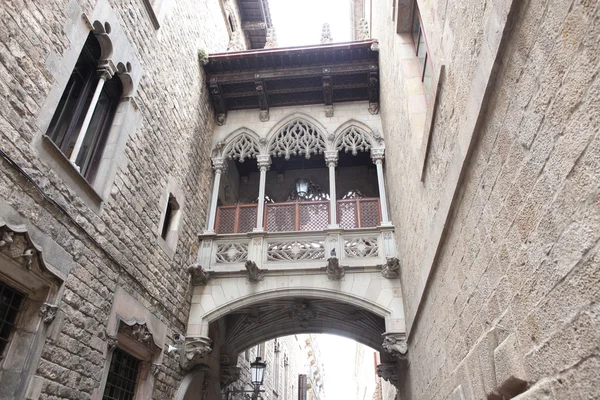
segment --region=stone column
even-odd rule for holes
[[[384,149],[371,149],[371,157],[376,166],[377,172],[379,193],[380,197],[381,211],[382,218],[381,225],[390,225],[391,223],[389,219],[387,205],[387,201],[385,185],[382,165],[384,157]]]
[[[257,216],[257,221],[255,231],[263,231],[264,229],[263,223],[264,219],[264,204],[265,200],[266,178],[266,174],[269,168],[271,163],[271,159],[269,155],[258,155],[257,158],[258,166],[260,170],[259,193],[258,199]]]
[[[337,219],[337,210],[336,191],[335,172],[335,168],[337,164],[338,158],[338,151],[325,151],[325,158],[329,171],[329,184],[330,206],[330,228],[338,228]]]
[[[100,95],[103,87],[106,81],[112,78],[116,70],[112,62],[108,61],[99,67],[97,71],[99,76],[99,80],[95,89],[95,91],[81,127],[71,154],[69,160],[79,172],[80,167],[75,164],[90,124]]]
[[[209,217],[207,227],[207,232],[214,232],[215,226],[216,211],[217,207],[220,184],[221,174],[225,170],[226,166],[226,162],[224,158],[220,157],[216,157],[212,159],[214,172],[215,173],[212,196],[210,206]]]

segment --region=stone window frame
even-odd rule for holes
[[[99,0],[90,14],[84,13],[77,3],[71,3],[65,12],[67,16],[64,31],[71,46],[61,54],[51,51],[46,60],[46,66],[55,79],[35,122],[36,131],[32,144],[41,160],[55,172],[58,176],[90,209],[99,214],[103,204],[109,197],[118,169],[125,169],[127,165],[125,150],[129,136],[133,134],[141,122],[142,118],[135,100],[136,91],[143,71],[134,49],[121,27],[117,16],[107,0]],[[98,32],[107,50],[105,60],[116,72],[120,77],[123,85],[123,94],[115,112],[98,169],[98,173],[92,183],[87,181],[46,134],[49,126],[85,41],[90,31]]]
[[[185,196],[180,186],[173,177],[170,177],[166,187],[159,200],[159,207],[161,211],[157,232],[157,243],[171,259],[174,257],[177,247],[179,236],[183,223],[183,212],[185,204]],[[168,203],[171,196],[174,198],[178,205],[178,209],[172,215],[170,221],[166,221]],[[162,236],[163,228],[166,222],[169,222],[169,230],[165,239]]]
[[[47,338],[57,339],[64,316],[58,307],[62,298],[65,281],[74,264],[73,258],[48,236],[37,229],[3,201],[0,201],[0,281],[23,294],[24,298],[15,322],[15,328],[5,349],[4,356],[0,361],[0,397],[8,399],[26,399],[31,400],[39,398],[44,381],[42,377],[36,376],[36,372],[45,342]],[[4,379],[9,380],[13,385],[7,385]]]
[[[147,308],[134,298],[122,287],[117,287],[113,299],[113,303],[106,330],[106,348],[104,353],[105,361],[102,376],[99,386],[95,388],[92,394],[92,400],[102,400],[114,352],[118,348],[140,360],[134,400],[142,400],[151,398],[156,375],[164,369],[162,364],[167,332],[167,325],[150,312]]]
[[[171,7],[172,3],[172,0],[142,0],[148,13],[151,21],[156,31],[160,28],[162,23]]]

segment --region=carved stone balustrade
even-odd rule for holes
[[[381,226],[372,228],[342,229],[325,229],[321,231],[301,232],[254,232],[225,235],[200,235],[201,242],[198,262],[204,269],[212,273],[245,272],[247,261],[253,262],[261,271],[303,269],[322,269],[324,274],[329,260],[334,257],[339,260],[339,265],[350,271],[354,268],[362,268],[366,267],[381,268],[386,264],[388,259],[396,257],[394,230],[394,226]]]

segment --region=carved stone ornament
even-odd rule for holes
[[[396,363],[383,363],[378,365],[377,366],[377,375],[397,388],[399,388],[398,370]]]
[[[268,27],[267,32],[266,40],[264,48],[266,49],[269,48],[274,48],[278,47],[277,35],[276,34],[275,28],[269,28]]]
[[[392,356],[397,359],[403,359],[406,354],[408,350],[408,346],[406,340],[406,335],[403,333],[384,333],[384,340],[382,345],[385,351]]]
[[[145,322],[139,322],[135,321],[131,322],[125,321],[120,321],[119,332],[141,344],[150,349],[155,351],[158,347],[155,343],[152,335]]]
[[[203,269],[199,263],[196,263],[187,268],[187,272],[191,275],[192,279],[192,284],[195,286],[205,285],[209,282],[212,277],[212,272]]]
[[[163,368],[164,367],[163,364],[154,364],[154,362],[151,366],[151,373],[153,376],[157,376],[158,374]]]
[[[329,118],[334,116],[334,109],[332,105],[326,105],[325,108],[325,116]]]
[[[33,264],[37,251],[25,232],[16,232],[11,230],[7,227],[5,227],[0,230],[0,251],[12,259],[19,264],[31,271]]]
[[[375,115],[377,115],[379,112],[379,103],[370,103],[369,106],[368,110],[370,114]]]
[[[291,309],[289,314],[290,318],[296,319],[299,323],[299,326],[303,328],[309,328],[312,324],[312,320],[316,318],[316,313],[311,308],[309,303],[305,302],[299,302],[294,304]]]
[[[344,268],[339,265],[339,259],[336,257],[331,257],[327,260],[326,273],[330,280],[340,280],[345,274]]]
[[[44,302],[41,306],[39,312],[39,314],[42,318],[43,323],[48,324],[50,324],[55,318],[58,310],[58,306],[54,305]]]
[[[358,31],[357,40],[361,41],[364,40],[368,40],[370,37],[368,22],[363,18],[361,18],[359,22],[359,26]]]
[[[248,278],[250,282],[258,282],[263,280],[264,276],[260,271],[255,262],[251,261],[252,260],[247,260],[245,263],[245,267],[248,273]]]
[[[220,365],[220,380],[222,389],[239,380],[241,373],[241,368],[236,365]]]
[[[243,132],[236,136],[228,143],[223,152],[223,156],[231,159],[238,160],[241,164],[248,158],[255,158],[260,152],[260,147],[258,142],[255,137],[245,132]]]
[[[374,42],[373,44],[372,42],[371,48],[370,46],[371,51],[378,52],[380,48],[378,42]]]
[[[386,262],[382,267],[381,274],[384,278],[391,279],[397,279],[400,274],[400,264],[399,260],[395,257],[387,257]]]
[[[332,37],[329,23],[324,23],[322,27],[321,37],[320,42],[322,44],[326,44],[334,42]]]
[[[110,351],[114,350],[117,346],[118,344],[118,340],[117,338],[112,336],[108,336],[107,339],[107,349]]]
[[[207,337],[197,337],[193,338],[186,338],[184,345],[183,353],[184,353],[182,357],[180,357],[180,364],[183,369],[188,370],[199,364],[201,360],[209,354],[212,350],[212,340]]]
[[[221,126],[225,125],[226,119],[226,114],[224,113],[218,113],[216,116],[216,121],[217,125]]]
[[[261,110],[259,114],[259,118],[261,122],[268,122],[270,118],[269,110]]]
[[[227,50],[228,52],[233,51],[241,51],[245,50],[245,46],[244,45],[242,36],[239,30],[237,30],[232,33],[228,46]]]
[[[294,155],[303,155],[308,159],[313,155],[322,154],[326,149],[325,141],[320,132],[317,128],[308,122],[300,118],[295,118],[283,126],[276,134],[271,141],[269,147],[269,152],[272,156],[279,157],[283,157],[287,160]]]

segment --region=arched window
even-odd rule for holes
[[[123,89],[120,79],[116,76],[106,81],[95,104],[91,104],[100,79],[97,70],[102,48],[94,34],[90,32],[77,61],[46,133],[66,157],[70,159],[79,135],[84,135],[81,147],[74,162],[79,168],[81,174],[91,183],[94,179],[110,127],[112,123]],[[93,113],[85,133],[81,131],[89,108],[93,106]]]

